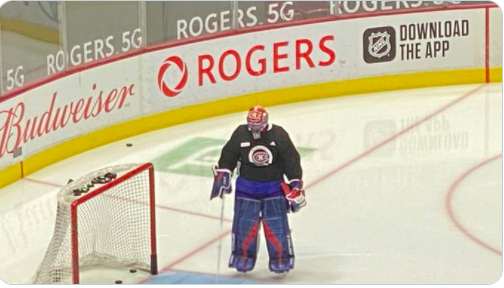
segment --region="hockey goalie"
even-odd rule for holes
[[[229,262],[229,267],[241,272],[247,272],[253,270],[257,257],[260,226],[262,224],[269,254],[269,270],[276,273],[284,273],[294,268],[294,256],[293,245],[287,216],[287,212],[297,212],[306,205],[305,193],[303,189],[302,172],[299,155],[288,134],[282,127],[268,123],[268,113],[262,106],[254,106],[248,111],[247,124],[238,127],[223,148],[217,166],[213,166],[214,178],[214,184],[212,189],[211,198],[222,197],[232,191],[231,179],[234,169],[238,167],[238,175],[235,192],[235,205],[232,232],[232,252]]]

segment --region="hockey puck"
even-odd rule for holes
[[[106,178],[103,176],[99,176],[95,178],[92,181],[93,184],[105,184],[106,182]]]
[[[94,187],[94,184],[93,183],[89,183],[88,182],[87,187],[90,188]]]
[[[115,284],[122,284],[123,283],[122,280],[117,280],[116,279]]]
[[[135,273],[138,271],[135,269],[130,269],[130,273]]]
[[[110,179],[115,179],[117,176],[117,174],[112,172],[108,172],[110,173],[105,174],[105,177],[112,178]]]
[[[127,147],[131,147],[134,145],[131,143],[127,143],[126,145]]]

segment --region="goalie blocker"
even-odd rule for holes
[[[228,194],[232,192],[231,183],[232,172],[230,170],[226,169],[219,169],[215,164],[212,168],[213,173],[214,177],[214,183],[213,185],[211,194],[210,199],[211,200],[216,197],[224,198],[224,194]]]

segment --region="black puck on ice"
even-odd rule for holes
[[[123,283],[122,280],[117,280],[116,279],[115,284],[122,284]]]
[[[117,173],[110,172],[106,174],[105,173],[105,177],[109,178],[114,179],[117,177]]]
[[[127,143],[126,145],[127,147],[131,147],[134,145],[131,143]]]
[[[138,271],[135,269],[130,269],[130,273],[135,273]]]
[[[79,197],[77,196],[81,196],[81,192],[80,189],[76,189],[72,191],[74,196]]]

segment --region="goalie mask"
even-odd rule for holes
[[[257,105],[250,108],[250,109],[248,113],[247,120],[248,127],[252,134],[254,138],[255,139],[259,139],[261,137],[260,134],[268,125],[268,115],[267,111],[261,106]]]

